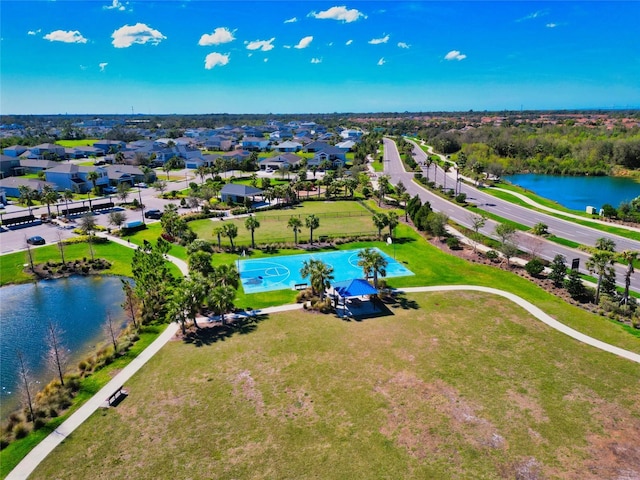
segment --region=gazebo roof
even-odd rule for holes
[[[363,279],[352,279],[346,281],[338,282],[333,285],[335,292],[339,295],[344,298],[357,297],[361,296],[379,294],[378,290],[369,284],[369,282]]]

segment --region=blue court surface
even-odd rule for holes
[[[309,259],[320,260],[333,267],[334,282],[343,281],[356,278],[363,278],[363,270],[358,265],[358,254],[361,249],[340,251],[303,254],[260,259],[240,260],[238,266],[241,282],[245,293],[257,293],[276,290],[291,289],[299,284],[310,283],[309,277],[303,279],[300,273],[304,261]],[[386,277],[410,276],[414,274],[398,262],[380,250],[375,248],[388,262],[386,269]]]

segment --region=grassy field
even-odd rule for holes
[[[174,341],[164,348],[127,384],[130,394],[118,407],[95,414],[45,460],[30,479],[199,478],[239,479],[304,478],[342,479],[401,478],[569,478],[596,479],[638,475],[640,434],[640,366],[578,343],[540,323],[504,299],[472,292],[456,294],[415,294],[390,307],[387,315],[358,322],[345,322],[333,316],[295,312],[273,315],[234,333],[209,330],[197,344]]]
[[[347,236],[355,234],[378,234],[372,220],[372,214],[358,203],[345,201],[327,202],[308,202],[290,209],[259,212],[255,214],[261,225],[255,232],[255,243],[294,242],[293,232],[287,226],[288,219],[293,216],[298,216],[302,221],[303,227],[298,236],[299,241],[309,241],[309,230],[304,226],[305,218],[312,213],[320,217],[320,227],[314,231],[314,240],[323,235],[334,236],[342,235]],[[199,220],[189,224],[199,237],[217,243],[217,238],[213,233],[213,228],[219,225],[219,221]],[[236,223],[238,229],[238,236],[233,242],[237,245],[251,245],[251,233],[244,227],[245,218],[224,221]],[[230,246],[228,237],[222,237],[222,246]]]
[[[71,148],[81,146],[93,146],[94,143],[98,142],[98,139],[82,139],[78,140],[60,140],[56,141],[56,144],[60,145],[66,148]]]

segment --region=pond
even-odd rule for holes
[[[62,332],[63,344],[69,352],[69,368],[75,367],[80,359],[91,353],[96,345],[104,343],[107,339],[102,330],[108,313],[117,324],[125,323],[125,315],[121,307],[124,297],[120,276],[74,276],[67,278],[28,284],[4,286],[0,290],[0,403],[2,407],[0,417],[4,418],[17,407],[18,397],[17,391],[18,367],[17,350],[22,352],[27,366],[35,379],[37,391],[55,377],[46,367],[45,355],[47,351],[46,340],[46,331],[49,321],[58,325]]]
[[[538,195],[553,200],[567,208],[581,211],[585,211],[587,206],[593,206],[598,210],[605,204],[610,204],[616,208],[624,201],[629,201],[640,195],[640,183],[628,178],[604,176],[562,176],[538,174],[516,174],[502,177],[504,180],[536,193]]]

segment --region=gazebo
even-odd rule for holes
[[[347,281],[337,282],[332,285],[336,311],[342,310],[342,316],[364,315],[368,313],[372,313],[377,311],[376,307],[370,300],[370,295],[376,295],[380,292],[367,281],[363,279],[352,279]],[[366,304],[362,299],[366,296]],[[342,298],[342,304],[339,303]]]

